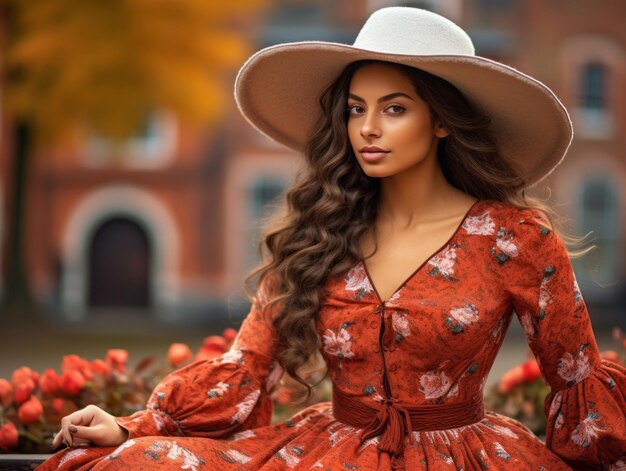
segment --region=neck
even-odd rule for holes
[[[429,219],[448,215],[458,207],[468,196],[451,185],[446,179],[441,168],[436,159],[427,159],[417,166],[393,176],[385,178],[381,181],[381,190],[378,211],[378,221],[383,222],[397,228],[409,228]]]

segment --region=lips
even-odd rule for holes
[[[379,161],[385,158],[389,152],[389,151],[379,147],[375,146],[365,146],[359,150],[362,157],[365,161],[370,163]]]
[[[388,153],[389,151],[377,146],[365,146],[360,149],[361,154],[362,153],[366,152],[377,153]]]

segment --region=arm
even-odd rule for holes
[[[270,282],[263,282],[231,350],[219,358],[198,361],[173,372],[161,381],[154,390],[145,409],[130,416],[116,418],[95,406],[89,406],[63,418],[61,430],[55,437],[53,445],[58,447],[63,439],[70,445],[84,444],[90,441],[99,446],[117,446],[129,438],[160,435],[180,436],[223,437],[238,431],[270,424],[272,404],[269,394],[280,378],[282,370],[275,360],[276,344],[271,319],[277,309],[265,309],[272,294]]]
[[[254,300],[250,311],[243,323],[231,350],[219,358],[198,361],[170,374],[155,388],[145,410],[128,417],[116,418],[117,423],[129,432],[129,437],[156,435],[221,437],[243,430],[269,424],[272,411],[272,402],[268,394],[278,381],[283,369],[274,360],[276,352],[276,343],[271,322],[272,313],[266,312],[265,308],[272,294],[270,284],[266,281],[261,286]]]
[[[626,458],[626,370],[621,366],[600,359],[587,309],[577,284],[565,247],[556,234],[541,223],[531,211],[522,211],[523,216],[511,224],[520,256],[510,262],[508,269],[509,290],[515,311],[525,331],[528,342],[538,361],[543,376],[552,389],[545,402],[545,411],[548,419],[546,442],[551,449],[575,469],[594,469],[599,466],[611,466]]]

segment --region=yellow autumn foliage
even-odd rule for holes
[[[3,84],[5,104],[9,113],[30,123],[39,141],[50,142],[79,125],[112,138],[123,138],[137,131],[149,111],[163,109],[174,112],[180,120],[192,125],[205,125],[219,117],[232,86],[224,81],[224,72],[236,69],[250,52],[240,22],[263,7],[266,0],[2,0],[10,5],[15,21],[3,52],[8,72]]]

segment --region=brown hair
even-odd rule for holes
[[[303,368],[317,354],[319,343],[315,322],[323,295],[322,286],[329,276],[345,272],[360,260],[359,243],[362,237],[375,223],[380,180],[366,176],[358,164],[350,145],[347,130],[347,99],[351,78],[357,69],[370,61],[359,61],[349,65],[320,97],[321,113],[304,151],[305,163],[294,184],[287,192],[283,207],[269,222],[260,246],[263,262],[247,276],[246,283],[258,276],[257,287],[270,275],[272,279],[274,297],[268,306],[279,306],[272,320],[280,348],[278,360],[288,374],[307,388],[307,398],[312,391],[303,374]],[[433,118],[449,131],[449,135],[439,142],[438,159],[446,178],[459,189],[479,199],[493,199],[509,203],[520,208],[538,209],[554,228],[553,215],[547,206],[525,194],[523,178],[502,159],[488,131],[489,119],[483,115],[452,85],[443,79],[418,69],[393,63],[413,82],[419,96],[429,105]]]

